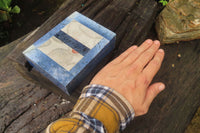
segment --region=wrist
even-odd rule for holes
[[[134,111],[132,107],[128,101],[120,94],[114,90],[108,87],[100,85],[92,84],[93,85],[89,85],[84,88],[80,97],[72,112],[83,113],[91,117],[95,118],[103,123],[106,129],[112,131],[119,130],[123,130],[126,126],[134,117]]]

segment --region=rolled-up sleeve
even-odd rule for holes
[[[110,88],[105,86],[92,84],[85,87],[82,92],[81,95],[78,100],[72,111],[70,112],[68,117],[60,119],[50,124],[46,130],[46,133],[51,133],[72,132],[90,132],[105,133],[103,132],[113,133],[118,132],[124,129],[129,122],[134,118],[134,111],[132,107],[128,101],[120,94],[114,90]]]

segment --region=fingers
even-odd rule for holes
[[[126,66],[127,65],[129,65],[135,61],[140,55],[142,53],[147,49],[153,44],[153,41],[149,39],[145,41],[141,46],[134,50],[134,52],[130,53],[122,62],[122,64]]]
[[[142,71],[143,69],[147,64],[148,62],[149,64],[149,62],[155,54],[160,46],[160,42],[156,40],[156,41],[153,42],[153,46],[152,44],[151,47],[150,47],[140,55],[136,61],[133,63],[136,64],[138,67],[138,71]]]
[[[147,89],[153,78],[158,71],[160,67],[164,57],[164,52],[161,48],[159,51],[158,49],[154,57],[153,58],[144,69],[141,73],[139,71],[139,74],[135,83],[136,83],[136,87],[140,89],[140,93],[145,95],[142,96],[145,96],[146,94]],[[156,46],[156,47],[153,48],[156,49],[160,46]],[[144,55],[145,55],[145,51],[144,53],[141,57]],[[137,70],[134,71],[138,71],[138,67]],[[139,59],[142,60],[142,59],[143,58]],[[147,62],[149,61],[147,60],[146,60]],[[151,55],[152,56],[155,54]],[[131,66],[132,67],[134,64]],[[146,58],[148,58],[147,56]],[[144,58],[143,60],[145,60]]]
[[[159,82],[160,83],[155,83],[150,86],[149,87],[147,90],[146,96],[144,102],[144,104],[148,109],[150,105],[154,99],[161,91],[165,89],[165,85],[163,83]]]
[[[124,60],[126,58],[128,58],[126,57],[136,49],[138,48],[136,47],[138,46],[134,45],[129,48],[119,56],[110,63],[115,64],[117,64]]]
[[[163,49],[159,49],[156,53],[152,60],[149,62],[147,66],[143,69],[142,74],[146,75],[147,79],[147,80],[151,82],[153,78],[160,68],[162,62],[164,57],[164,51]]]

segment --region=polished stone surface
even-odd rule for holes
[[[61,30],[73,38],[81,43],[87,47],[91,49],[98,43],[99,43],[100,40],[104,38],[103,37],[97,33],[87,27],[75,20],[72,21],[66,26]]]
[[[43,36],[27,49],[23,53],[28,61],[33,65],[33,67],[54,83],[56,85],[69,95],[80,83],[92,70],[110,51],[114,49],[115,42],[115,38],[116,34],[95,22],[77,12],[75,12],[72,14],[57,25],[47,33]]]
[[[52,37],[42,45],[37,48],[50,58],[60,65],[61,66],[65,68],[66,70],[70,71],[83,57],[83,56],[64,43],[60,40],[55,37]]]

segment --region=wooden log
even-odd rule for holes
[[[16,68],[26,79],[30,79],[30,77],[34,77],[32,79],[43,86],[50,88],[55,92],[59,89],[53,86],[52,83],[48,83],[48,79],[47,81],[43,76],[37,76],[35,75],[39,75],[37,71],[33,70],[30,72],[25,71],[24,66],[24,64],[27,62],[22,54],[22,51],[26,49],[29,46],[42,35],[44,34],[53,27],[60,21],[66,17],[66,14],[63,14],[63,12],[67,13],[67,12],[71,13],[71,11],[66,7],[71,6],[69,7],[73,9],[73,4],[76,8],[82,3],[78,2],[72,3],[68,2],[65,4],[65,8],[64,6],[62,7],[50,18],[34,33],[29,36],[19,44],[18,45],[16,49],[9,55],[9,58],[18,64]],[[111,25],[113,26],[109,28],[114,31],[121,23],[124,19],[128,13],[133,8],[136,1],[132,2],[129,1],[123,2],[120,0],[117,1],[113,1],[109,2],[110,4],[101,12],[95,17],[95,20],[100,23],[104,23],[103,25],[108,28],[110,24]],[[73,101],[75,103],[76,99],[79,97],[81,89],[84,87],[93,76],[87,76],[89,77],[84,83],[84,85],[81,85],[78,90],[75,91],[69,99]],[[108,3],[107,1],[98,1],[100,2],[96,2],[96,8],[98,9],[103,7],[98,5],[104,5]],[[86,5],[95,6],[93,1],[89,1],[88,0],[89,4],[86,4],[85,7],[90,14],[90,12],[89,8]],[[121,5],[121,7],[117,8],[116,9],[116,5]],[[104,64],[104,65],[111,59],[109,58]],[[58,17],[57,19],[58,14],[61,14],[59,19]],[[110,14],[109,16],[105,16],[106,14]],[[117,21],[113,21],[114,18]],[[120,12],[120,15],[116,15],[119,14]],[[104,4],[101,3],[104,2]],[[95,10],[92,11],[95,12]],[[95,73],[91,74],[94,75],[94,74]],[[61,93],[60,93],[58,94],[63,94]],[[35,77],[40,77],[38,78]]]
[[[7,59],[3,60],[3,65],[1,65],[0,70],[1,77],[0,78],[0,113],[0,132],[17,132],[21,129],[22,131],[25,127],[29,126],[29,132],[37,132],[41,131],[47,126],[46,124],[51,122],[53,118],[54,120],[57,119],[62,115],[66,113],[71,110],[72,106],[72,104],[68,103],[62,104],[62,99],[58,96],[52,93],[48,90],[40,87],[24,79],[14,68],[15,64],[11,62]],[[46,119],[43,124],[39,122],[41,115]],[[32,124],[36,119],[39,123],[35,124],[32,128],[29,124],[33,125]],[[47,115],[43,116],[43,114],[48,114],[48,116]],[[58,104],[58,107],[54,107],[57,106]],[[38,129],[35,128],[37,127]]]
[[[200,56],[199,58],[200,50],[200,40],[196,40],[188,42],[180,42],[179,44],[167,45],[161,46],[165,51],[165,58],[163,63],[161,69],[156,76],[153,81],[154,82],[162,81],[166,85],[166,89],[160,94],[155,99],[150,107],[149,111],[147,115],[141,117],[135,118],[124,132],[127,133],[133,132],[142,133],[161,133],[159,132],[166,133],[180,133],[184,132],[184,131],[191,120],[195,112],[200,105],[199,101],[200,101],[200,68],[199,69],[200,63]],[[181,56],[177,57],[179,53]]]
[[[8,57],[1,61],[0,72],[1,75],[0,80],[0,102],[2,103],[0,106],[1,113],[0,118],[0,132],[40,132],[44,130],[49,123],[59,118],[63,115],[68,113],[72,108],[83,86],[85,86],[95,74],[99,70],[109,61],[134,43],[138,44],[146,38],[147,33],[151,34],[155,34],[155,31],[148,32],[158,12],[156,2],[151,0],[126,0],[122,1],[120,0],[114,1],[110,0],[100,1],[88,0],[83,2],[68,0],[59,10],[40,27],[32,37],[29,37],[18,44],[14,51]],[[61,100],[60,95],[54,95],[48,88],[54,88],[50,82],[33,70],[30,73],[24,66],[26,62],[21,54],[21,52],[49,30],[63,19],[74,11],[75,9],[94,19],[101,24],[115,31],[118,35],[117,46],[114,52],[105,58],[72,95],[71,97],[64,97],[72,103]],[[199,92],[200,85],[198,81],[200,78],[200,69],[199,67],[200,59],[199,55],[200,51],[199,40],[188,42],[181,42],[181,45],[177,44],[161,46],[165,49],[166,54],[164,62],[158,74],[155,78],[153,82],[157,81],[161,81],[165,83],[167,88],[155,99],[150,108],[149,113],[145,116],[136,118],[127,128],[124,132],[167,132],[183,132],[190,121],[199,104],[200,99]],[[176,57],[180,52],[181,58]],[[23,75],[26,79],[20,76],[19,72]],[[171,67],[173,63],[175,67]],[[84,3],[83,7],[80,5]],[[39,86],[42,84],[43,88]]]
[[[147,35],[154,21],[158,11],[157,7],[157,3],[153,1],[139,0],[137,3],[129,13],[129,15],[116,31],[119,32],[118,45],[119,48],[118,53],[117,55],[121,53],[128,48],[133,45],[140,45],[140,43],[142,43]]]
[[[40,132],[45,129],[48,124],[53,121],[57,119],[68,112],[72,109],[72,105],[68,102],[63,102],[60,96],[52,94],[53,93],[48,90],[40,87],[24,79],[15,69],[19,66],[20,62],[11,62],[8,58],[3,59],[7,54],[18,42],[14,42],[13,45],[9,45],[1,49],[1,52],[5,55],[1,56],[1,60],[0,73],[1,74],[0,81],[0,102],[1,100],[0,108],[1,112],[0,119],[0,132]],[[81,7],[81,2],[67,1],[60,9],[59,11],[66,7],[75,9]],[[26,46],[22,45],[22,44],[30,39],[29,41],[34,38],[27,38],[21,42],[17,47],[12,59],[16,59],[17,57],[21,55],[21,50]],[[43,33],[36,35],[40,36],[46,32],[45,27]],[[43,102],[45,104],[43,110],[41,107]],[[27,70],[22,72],[26,74]],[[45,121],[41,124],[41,120]],[[36,109],[38,105],[40,108]],[[29,79],[33,79],[30,76]],[[37,81],[36,77],[35,80],[33,81]],[[71,11],[73,10],[68,10]]]

